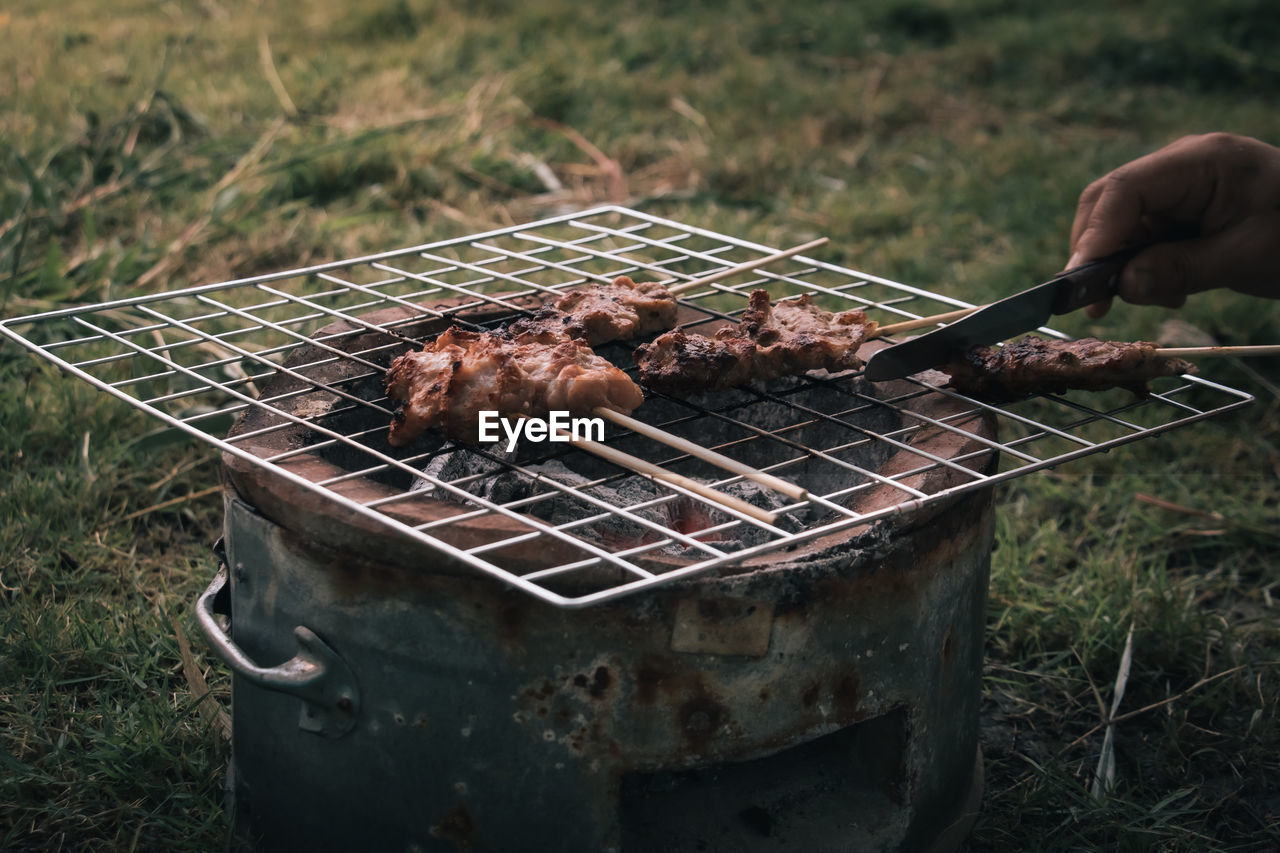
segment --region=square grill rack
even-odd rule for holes
[[[907,380],[909,391],[881,399],[847,377],[801,379],[792,385],[741,392],[792,414],[791,422],[762,426],[707,398],[667,401],[678,413],[652,425],[677,429],[710,418],[739,435],[712,448],[731,457],[752,442],[776,445],[763,469],[784,478],[816,463],[848,471],[848,484],[823,491],[809,487],[809,500],[783,505],[780,518],[807,513],[818,518],[803,525],[770,524],[730,510],[705,529],[691,531],[653,521],[654,505],[699,498],[675,485],[660,484],[658,497],[616,506],[582,485],[533,472],[534,492],[505,502],[472,495],[465,487],[472,476],[450,480],[420,473],[442,449],[396,454],[384,440],[393,407],[386,398],[364,399],[344,381],[330,385],[309,378],[308,364],[284,364],[303,347],[320,347],[319,361],[354,360],[366,385],[408,341],[381,345],[382,352],[343,352],[323,330],[342,320],[351,325],[335,337],[370,332],[369,315],[390,308],[411,308],[412,317],[377,327],[391,335],[424,317],[451,319],[464,309],[503,306],[626,274],[675,285],[772,254],[776,249],[620,207],[605,207],[416,247],[227,282],[5,320],[0,331],[69,374],[218,449],[374,522],[387,535],[404,536],[557,606],[578,607],[610,600],[925,506],[1247,405],[1251,395],[1194,376],[1169,379],[1144,399],[1124,392],[1043,396],[997,407],[929,384],[927,374]],[[827,310],[864,309],[882,325],[968,307],[968,303],[832,264],[797,256],[684,294],[681,303],[711,320],[734,317],[751,289],[765,286],[775,298],[809,292]],[[324,444],[356,452],[361,475],[395,474],[457,501],[457,515],[415,525],[387,512],[411,491],[359,501],[340,487],[346,476],[316,482],[291,471],[287,460]],[[975,438],[960,426],[977,415],[995,421],[998,439],[980,437],[978,455],[998,454],[998,464],[986,466],[915,450],[916,466],[887,475],[849,460],[848,448],[882,444],[891,451],[910,447],[914,432],[929,428]],[[324,392],[352,409],[371,408],[378,427],[344,432],[259,392],[264,384],[283,373],[302,381],[306,393]],[[225,434],[233,419],[254,409],[270,412],[279,429],[302,425],[312,444],[264,457]],[[513,521],[520,532],[467,548],[441,539],[440,526],[489,516]],[[568,544],[584,558],[534,571],[514,571],[493,556],[501,550]],[[644,541],[609,545],[580,535],[585,526],[610,517],[647,530]],[[582,517],[557,523],[531,516],[528,509],[556,495],[582,502]],[[795,389],[816,385],[833,388],[843,405],[820,410],[796,402]],[[895,427],[880,432],[857,424],[855,414],[887,408],[902,416]],[[953,403],[941,419],[911,413],[912,399],[945,394]],[[859,490],[889,487],[895,498],[869,512],[850,509]],[[665,571],[644,566],[646,556],[673,546],[683,550],[685,565]],[[834,441],[815,447],[793,438],[817,420],[833,428]],[[912,486],[913,478],[930,469],[946,469],[949,485],[930,494]],[[645,455],[672,469],[697,461],[655,443]],[[602,566],[612,580],[565,592],[565,581]],[[605,441],[639,447],[635,434],[614,428]],[[723,543],[740,525],[755,528],[736,548]],[[481,451],[508,469],[527,470],[524,465]],[[558,444],[546,444],[545,458],[573,452]],[[716,488],[736,483],[737,476],[707,477]],[[451,298],[449,315],[430,305]],[[645,405],[634,416],[649,421]]]

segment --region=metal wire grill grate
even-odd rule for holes
[[[783,502],[775,523],[705,504],[679,485],[650,483],[642,490],[620,488],[630,474],[607,466],[573,472],[563,464],[582,453],[552,444],[510,455],[490,447],[465,451],[477,463],[461,473],[449,461],[457,448],[439,437],[399,452],[384,439],[394,408],[381,392],[381,377],[390,359],[449,322],[490,328],[526,311],[547,294],[628,274],[674,285],[772,253],[774,249],[614,206],[378,255],[212,285],[6,320],[0,331],[75,376],[206,442],[276,484],[317,495],[388,536],[402,536],[428,547],[433,558],[480,570],[561,607],[587,605],[769,554],[1186,424],[1251,402],[1250,395],[1193,376],[1164,381],[1145,399],[1123,392],[1039,397],[998,407],[932,387],[927,374],[880,388],[855,376],[813,377],[685,400],[651,395],[636,417],[807,488],[808,500]],[[751,289],[767,287],[774,299],[806,292],[829,311],[859,307],[884,324],[965,307],[965,302],[800,256],[681,295],[687,323],[732,319]],[[625,430],[612,429],[606,442],[723,489],[734,489],[742,480]],[[402,510],[429,495],[436,513],[426,518]],[[342,461],[317,473],[300,462],[320,457]],[[519,481],[512,489],[478,488],[504,476]],[[610,355],[634,373],[627,346]],[[469,525],[487,530],[479,539],[455,535]]]

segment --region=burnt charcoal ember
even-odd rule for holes
[[[648,506],[641,506],[671,495],[669,490],[642,476],[630,475],[600,483],[571,469],[559,458],[531,464],[519,463],[515,453],[491,452],[492,458],[461,448],[435,456],[423,469],[423,473],[438,480],[452,482],[465,491],[495,503],[519,502],[537,495],[538,499],[514,508],[553,525],[567,524],[605,512],[596,505],[575,495],[537,481],[539,477],[559,483],[612,507],[629,508],[632,515],[687,535],[735,520],[732,516],[704,502],[681,497]],[[569,533],[605,547],[631,546],[659,540],[660,532],[638,521],[611,513],[607,518],[571,528]],[[742,523],[711,535],[706,541],[725,551],[763,543],[769,534],[750,524]],[[751,482],[742,482],[718,487],[722,491],[766,510],[776,510],[788,504],[787,498]],[[418,479],[411,488],[415,491],[433,491],[439,499],[460,500],[457,496],[436,487],[427,479]],[[803,521],[788,514],[779,517],[777,527],[793,532],[801,529]],[[688,546],[678,542],[664,547],[673,553],[685,554]],[[521,464],[521,471],[509,466]]]
[[[433,457],[422,470],[424,474],[438,480],[451,482],[474,476],[480,481],[494,477],[508,469],[503,456],[513,457],[508,461],[514,462],[514,454],[504,454],[500,451],[494,452],[487,456],[457,449],[441,453]],[[434,491],[436,487],[427,479],[418,479],[411,486],[411,491]],[[472,491],[471,487],[464,483],[458,483],[459,487]],[[441,493],[438,497],[448,499],[448,493]]]

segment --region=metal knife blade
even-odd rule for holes
[[[907,341],[879,350],[867,362],[864,375],[871,381],[884,381],[904,377],[923,370],[940,366],[950,358],[975,346],[991,344],[1043,326],[1051,316],[1064,314],[1114,295],[1119,276],[1126,262],[1145,247],[1135,246],[1106,257],[1067,270],[1046,282],[991,304],[949,325]]]

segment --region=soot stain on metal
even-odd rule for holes
[[[773,819],[767,810],[762,807],[753,805],[743,809],[738,813],[738,817],[744,824],[761,837],[770,837],[773,833]]]
[[[778,591],[775,601],[775,618],[795,617],[804,618],[814,606],[837,600],[849,602],[854,609],[866,607],[869,597],[880,597],[895,609],[903,607],[905,602],[917,599],[937,574],[949,572],[953,555],[962,551],[981,527],[976,521],[982,514],[984,502],[975,500],[969,504],[974,508],[961,507],[942,518],[930,519],[927,541],[918,534],[923,520],[906,528],[886,523],[878,524],[857,540],[858,549],[808,565],[796,567]]]

